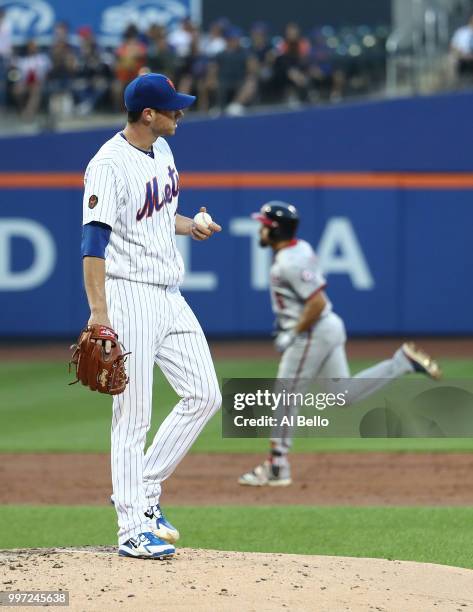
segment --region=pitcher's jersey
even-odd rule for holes
[[[272,307],[277,319],[277,328],[284,330],[292,328],[298,321],[307,299],[326,286],[326,281],[320,269],[319,263],[315,253],[310,244],[302,240],[293,240],[288,246],[276,252],[270,273]],[[332,304],[328,301],[321,315],[322,318],[332,310]]]
[[[176,246],[175,221],[178,206],[179,180],[172,153],[166,141],[161,137],[153,144],[154,158],[128,143],[120,132],[103,145],[89,163],[84,176],[83,225],[95,221],[106,224],[112,228],[110,240],[105,252],[106,276],[159,285],[179,285],[182,281],[184,271],[183,260]]]

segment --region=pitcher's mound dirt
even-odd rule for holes
[[[230,552],[180,549],[174,559],[166,561],[122,559],[110,548],[71,549],[57,549],[26,551],[9,551],[0,554],[2,590],[62,590],[70,592],[70,610],[129,610],[152,611],[169,609],[187,612],[191,610],[210,611],[214,610],[255,612],[278,610],[332,612],[380,611],[385,612],[446,612],[473,609],[473,571],[439,565],[372,559]]]

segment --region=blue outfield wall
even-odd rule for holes
[[[190,118],[180,125],[176,134],[170,141],[180,171],[346,171],[473,172],[471,145],[473,139],[473,122],[471,118],[473,90],[469,92],[428,97],[336,105],[297,111],[232,118],[224,117],[212,120]],[[109,128],[68,134],[60,133],[45,133],[39,136],[29,136],[0,138],[2,149],[0,172],[33,170],[47,172],[83,170],[92,155],[116,130]]]
[[[472,232],[473,223],[472,188],[409,188],[393,183],[390,187],[246,188],[181,188],[179,212],[191,216],[204,204],[225,230],[204,244],[181,238],[180,243],[188,269],[184,291],[206,331],[214,335],[268,335],[273,325],[267,286],[268,251],[257,247],[257,225],[248,218],[265,200],[280,199],[292,202],[299,208],[302,219],[300,235],[316,246],[328,277],[328,293],[351,334],[450,334],[473,333],[473,287],[468,274],[473,266]],[[473,140],[472,93],[434,98],[374,103],[247,118],[193,121],[183,125],[171,143],[180,172],[321,172],[386,172],[473,173],[473,158],[469,153]],[[0,336],[74,336],[88,317],[81,276],[80,246],[82,197],[80,187],[30,189],[0,187]],[[81,172],[97,148],[114,130],[51,135],[1,140],[0,174],[32,172]]]

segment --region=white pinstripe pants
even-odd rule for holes
[[[131,352],[126,367],[130,380],[124,393],[114,397],[111,437],[111,464],[114,500],[118,518],[120,544],[143,531],[149,531],[149,524],[143,512],[150,506],[158,503],[161,492],[161,482],[168,478],[185,455],[207,422],[221,406],[221,396],[215,371],[207,342],[197,319],[177,288],[156,286],[119,279],[106,279],[106,292],[110,320],[126,350]],[[155,363],[160,367],[167,379],[181,399],[162,423],[146,453],[144,451],[147,433],[150,427],[152,407],[153,368]]]

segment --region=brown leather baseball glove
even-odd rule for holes
[[[70,348],[74,350],[69,366],[69,372],[74,365],[77,379],[69,384],[74,384],[80,381],[83,385],[88,386],[91,390],[116,396],[124,391],[128,382],[124,363],[128,354],[123,352],[122,346],[118,341],[118,336],[113,329],[102,325],[89,325],[82,331],[76,344]],[[111,349],[109,353],[105,353],[105,341],[111,341]]]

